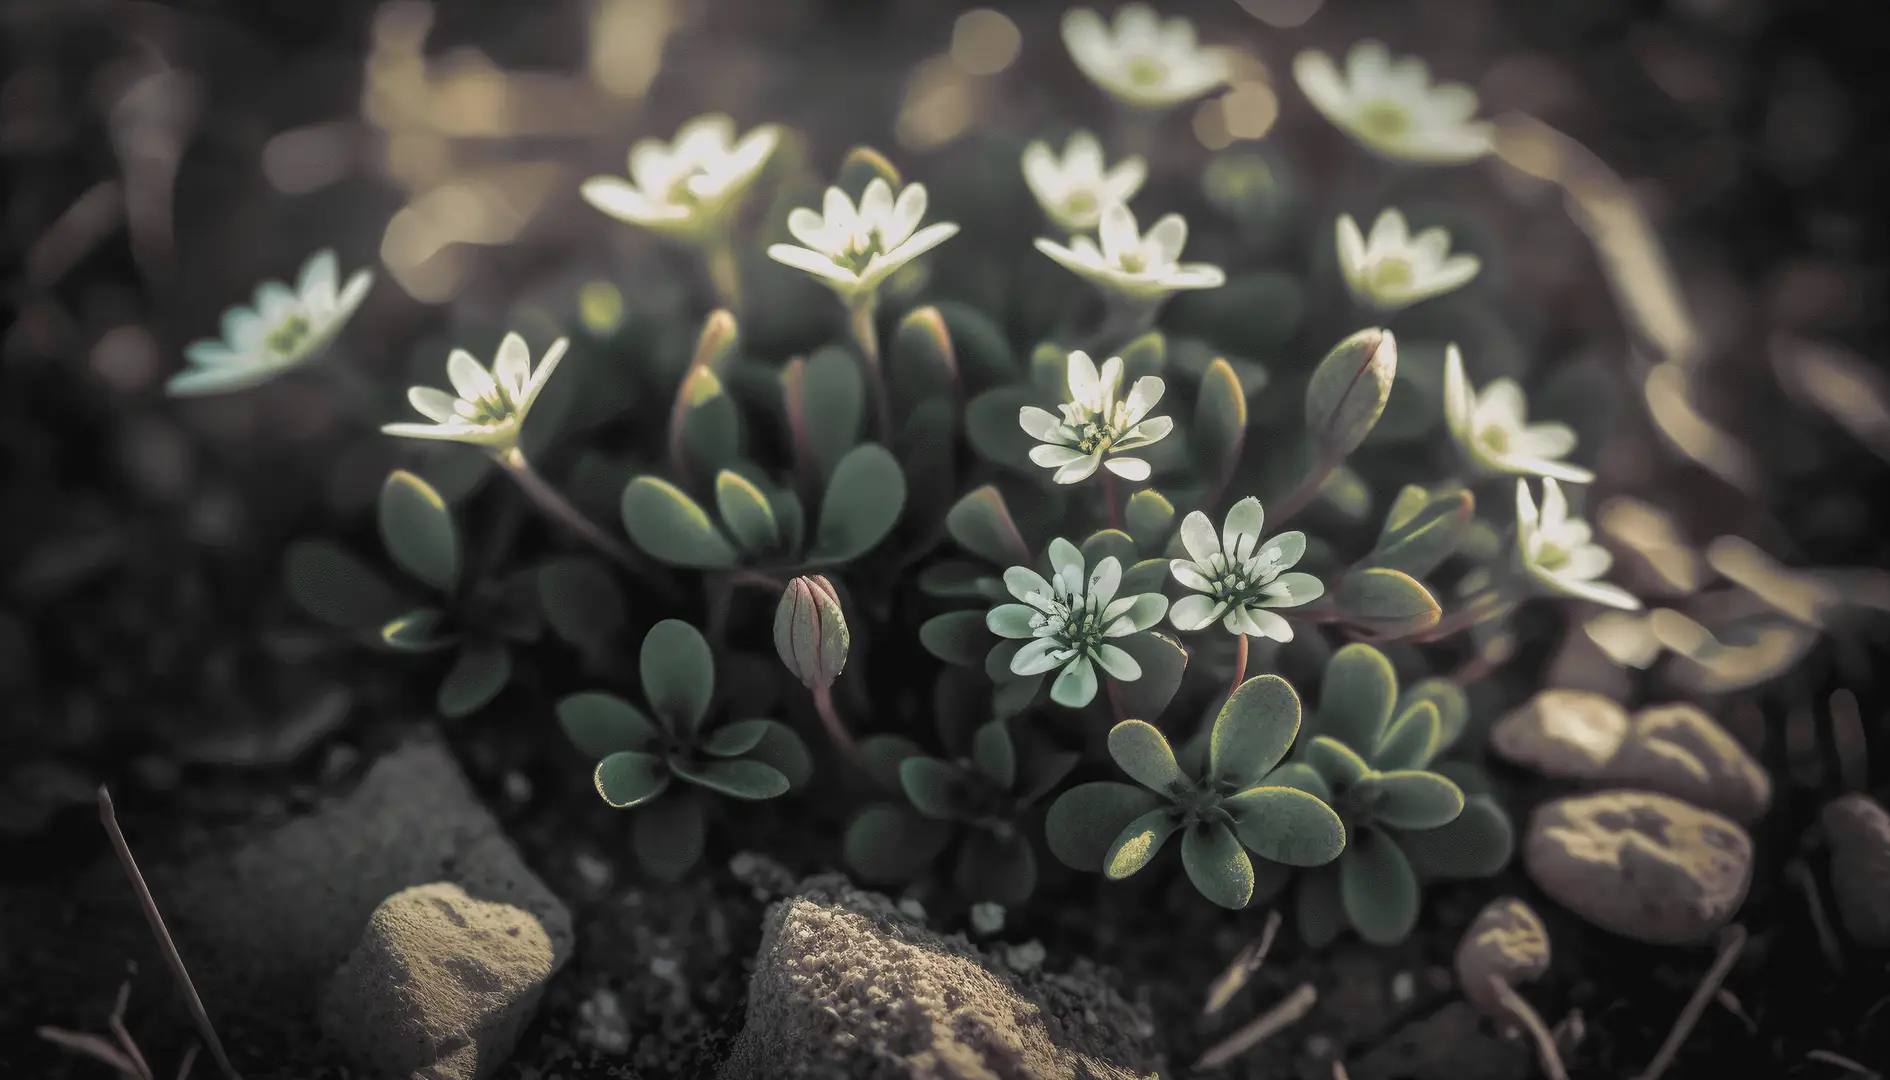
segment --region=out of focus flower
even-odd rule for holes
[[[927,192],[921,183],[906,184],[895,198],[890,183],[877,176],[867,184],[857,209],[840,187],[827,188],[821,212],[798,207],[788,216],[787,227],[802,246],[775,243],[766,251],[772,259],[818,277],[852,306],[872,300],[881,284],[894,272],[959,232],[958,224],[943,222],[918,228],[927,208]]]
[[[1592,528],[1584,519],[1569,516],[1567,499],[1555,478],[1543,478],[1543,501],[1539,512],[1526,479],[1517,479],[1517,561],[1533,585],[1543,592],[1568,596],[1626,610],[1639,610],[1641,601],[1616,585],[1595,580],[1610,569],[1613,561],[1609,551],[1592,541]]]
[[[1343,74],[1328,54],[1312,49],[1296,55],[1292,72],[1302,92],[1325,117],[1365,147],[1388,158],[1420,164],[1454,164],[1476,159],[1490,152],[1493,140],[1489,123],[1473,119],[1479,103],[1472,89],[1456,82],[1431,83],[1427,64],[1420,58],[1406,57],[1393,61],[1382,43],[1362,40],[1351,48]]]
[[[658,139],[642,139],[631,147],[628,157],[629,179],[611,175],[593,176],[579,187],[584,198],[598,209],[614,217],[679,239],[698,240],[723,230],[779,143],[779,128],[763,124],[737,139],[735,122],[725,114],[700,115],[684,124],[670,144]]]
[[[1230,510],[1218,537],[1207,515],[1194,510],[1183,521],[1180,537],[1191,558],[1170,560],[1172,577],[1195,593],[1173,603],[1169,619],[1179,631],[1200,631],[1220,619],[1227,632],[1290,642],[1294,635],[1290,622],[1270,609],[1299,606],[1316,600],[1325,592],[1321,581],[1308,573],[1285,573],[1303,557],[1307,542],[1304,533],[1290,530],[1262,543],[1263,508],[1257,497],[1239,500]]]
[[[1122,203],[1111,203],[1104,211],[1099,225],[1099,243],[1086,236],[1075,236],[1067,246],[1039,237],[1034,243],[1040,251],[1112,295],[1139,304],[1157,303],[1175,291],[1218,287],[1225,283],[1225,273],[1218,267],[1205,263],[1180,264],[1178,260],[1187,238],[1186,221],[1178,214],[1169,214],[1156,221],[1146,234],[1140,234],[1132,212]]]
[[[1173,430],[1173,418],[1147,416],[1164,394],[1164,382],[1157,376],[1144,376],[1136,381],[1126,399],[1118,399],[1125,365],[1119,356],[1107,359],[1100,372],[1086,352],[1074,351],[1067,358],[1070,402],[1059,406],[1061,417],[1035,405],[1020,408],[1020,426],[1042,445],[1033,448],[1029,456],[1035,464],[1055,469],[1054,481],[1071,485],[1094,475],[1099,465],[1131,481],[1147,480],[1152,469],[1143,459],[1118,456],[1124,451],[1145,447],[1167,436]]]
[[[1403,214],[1394,208],[1383,210],[1366,237],[1350,215],[1341,214],[1337,221],[1337,252],[1342,271],[1353,298],[1382,312],[1390,312],[1459,288],[1474,278],[1480,269],[1480,260],[1470,253],[1449,253],[1450,237],[1442,227],[1431,227],[1411,236]]]
[[[532,365],[528,345],[518,333],[507,333],[501,344],[491,371],[464,350],[451,350],[446,371],[457,396],[426,385],[409,389],[409,402],[433,424],[401,423],[383,425],[382,432],[395,436],[463,442],[499,453],[513,449],[531,407],[557,367],[568,346],[567,338],[559,338],[549,347],[535,370]]]
[[[320,355],[330,345],[364,299],[373,281],[373,273],[365,269],[355,272],[343,286],[338,286],[337,256],[331,249],[313,254],[302,267],[294,289],[279,281],[264,281],[256,289],[252,306],[233,306],[222,317],[222,339],[201,339],[186,347],[187,369],[170,379],[166,389],[172,396],[201,396],[254,387]]]
[[[1116,10],[1113,29],[1091,8],[1077,8],[1067,11],[1062,20],[1062,36],[1076,66],[1101,89],[1126,104],[1144,108],[1165,108],[1196,98],[1227,81],[1230,69],[1221,50],[1199,46],[1193,25],[1184,18],[1159,19],[1151,8],[1141,3],[1129,3]]]
[[[1022,157],[1023,174],[1038,203],[1055,223],[1074,234],[1096,228],[1108,204],[1129,201],[1148,177],[1146,162],[1139,156],[1129,156],[1106,170],[1102,147],[1094,135],[1082,130],[1068,138],[1061,161],[1049,145],[1041,140],[1030,142]]]
[[[1467,381],[1460,349],[1454,343],[1447,346],[1444,395],[1446,422],[1453,438],[1473,470],[1480,475],[1536,475],[1574,483],[1591,483],[1595,476],[1588,470],[1558,459],[1572,451],[1577,442],[1574,431],[1563,423],[1526,423],[1526,397],[1518,382],[1504,377],[1490,382],[1480,393]]]

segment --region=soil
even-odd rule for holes
[[[373,552],[372,496],[401,451],[346,416],[343,397],[300,376],[236,399],[177,406],[158,390],[182,344],[213,325],[221,306],[322,243],[342,248],[344,267],[367,263],[399,195],[365,166],[317,192],[285,198],[256,167],[272,133],[357,112],[374,4],[50,4],[25,0],[2,12],[0,143],[8,155],[5,381],[0,410],[0,962],[0,1074],[55,1078],[99,1075],[29,1036],[36,1024],[98,1031],[129,960],[137,965],[129,1024],[164,1076],[188,1039],[188,1026],[112,863],[89,796],[110,783],[135,850],[154,861],[204,829],[280,822],[350,783],[427,712],[440,667],[359,650],[312,625],[281,589],[282,552],[298,536],[331,536]],[[1252,41],[1281,78],[1291,50],[1376,34],[1452,73],[1482,72],[1485,103],[1534,111],[1639,183],[1703,329],[1717,377],[1711,408],[1767,468],[1763,496],[1746,500],[1663,448],[1636,415],[1603,456],[1604,484],[1670,508],[1696,542],[1743,529],[1791,565],[1890,566],[1890,515],[1884,462],[1815,416],[1779,416],[1763,343],[1782,328],[1863,347],[1884,340],[1885,215],[1890,98],[1867,0],[1356,4],[1331,0],[1305,30],[1271,30],[1230,4],[1188,6],[1204,36]],[[549,701],[593,677],[571,658],[554,659],[447,734],[468,776],[542,878],[571,904],[580,944],[502,1077],[692,1076],[711,1068],[738,1029],[767,892],[726,869],[739,852],[764,852],[788,879],[834,866],[844,807],[808,796],[736,816],[713,831],[703,869],[676,886],[639,878],[624,817],[600,803],[550,721]],[[1712,959],[1710,950],[1646,948],[1585,926],[1539,893],[1516,866],[1495,880],[1431,888],[1418,933],[1395,950],[1345,944],[1313,954],[1283,933],[1264,969],[1216,1023],[1199,1017],[1206,985],[1262,925],[1262,912],[1220,913],[1171,872],[1107,886],[1043,860],[1040,889],[1000,937],[1044,942],[1053,966],[1084,956],[1116,970],[1125,996],[1147,1003],[1178,1075],[1228,1029],[1308,981],[1321,993],[1310,1016],[1227,1069],[1227,1076],[1323,1078],[1418,1030],[1469,1061],[1496,1026],[1425,1025],[1458,1001],[1447,972],[1459,936],[1486,899],[1506,893],[1526,898],[1549,924],[1554,965],[1526,994],[1551,1023],[1578,1012],[1585,1036],[1566,1053],[1573,1077],[1628,1077],[1646,1065]],[[1788,677],[1709,705],[1756,748],[1777,781],[1774,812],[1753,830],[1760,863],[1739,920],[1750,942],[1667,1076],[1843,1076],[1818,1050],[1883,1070],[1890,1061],[1890,969],[1883,955],[1849,949],[1835,972],[1786,864],[1801,857],[1824,882],[1814,825],[1821,802],[1859,768],[1825,715],[1832,690],[1852,689],[1866,718],[1890,715],[1880,671],[1887,643],[1867,627],[1830,636]],[[723,1],[682,31],[644,109],[605,135],[555,150],[596,170],[620,168],[623,144],[711,107],[806,130],[818,163],[863,140],[890,145],[901,77],[949,37],[954,4]],[[515,243],[478,251],[479,269],[461,300],[429,309],[382,283],[349,334],[349,362],[370,376],[390,416],[411,367],[438,364],[439,342],[519,297],[566,291],[585,274],[634,268],[651,293],[676,290],[675,262],[645,246],[597,253],[595,219],[567,198]],[[174,263],[164,270],[121,229],[89,242],[46,237],[63,212],[118,169],[100,102],[123,84],[138,39],[202,81],[201,114],[176,182]],[[1514,258],[1515,337],[1541,364],[1628,376],[1619,321],[1586,243],[1551,199],[1503,211],[1533,251]],[[467,5],[438,13],[428,53],[476,42],[502,68],[572,68],[583,56],[579,9]],[[1101,106],[1052,45],[1056,6],[1014,12],[1031,50],[982,118],[997,140],[1028,137],[1047,116],[1100,124]],[[1484,721],[1534,691],[1566,627],[1549,613],[1530,612],[1517,658],[1474,689]],[[249,1076],[348,1076],[299,1046],[232,1046]],[[1307,110],[1289,107],[1273,138],[1316,164],[1344,150]],[[1179,124],[1150,190],[1195,217],[1185,126]],[[476,494],[473,511],[509,519],[533,551],[561,543],[496,483]],[[950,148],[901,160],[938,189],[982,169],[990,155]],[[1520,821],[1555,785],[1499,768],[1500,794]],[[946,880],[908,889],[943,929],[967,925]],[[1880,798],[1890,782],[1889,733],[1861,760]],[[478,149],[489,161],[544,152],[517,140]],[[1797,716],[1808,712],[1823,742],[1804,754]],[[1204,258],[1233,247],[1229,237],[1201,236]],[[1634,694],[1657,700],[1672,688],[1643,678]]]

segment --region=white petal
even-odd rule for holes
[[[1264,524],[1264,512],[1260,501],[1255,497],[1250,496],[1237,501],[1227,514],[1222,532],[1221,543],[1222,551],[1231,559],[1237,562],[1244,562],[1251,556],[1257,546]]]
[[[987,629],[997,636],[1012,639],[1028,639],[1035,636],[1034,623],[1041,618],[1041,613],[1033,607],[1022,604],[1003,604],[988,610],[986,617]]]
[[[1590,544],[1570,552],[1566,564],[1557,570],[1558,576],[1587,580],[1597,578],[1606,573],[1613,565],[1613,558],[1607,549],[1595,544]]]
[[[1356,291],[1362,288],[1364,271],[1367,260],[1366,241],[1356,221],[1348,214],[1341,214],[1336,221],[1336,248],[1342,274],[1349,287]]]
[[[1134,482],[1146,481],[1152,473],[1152,467],[1147,461],[1137,458],[1111,456],[1103,461],[1103,467],[1124,479]]]
[[[580,184],[580,195],[595,208],[611,216],[627,222],[644,223],[657,217],[656,208],[642,192],[622,179],[614,176],[594,176]]]
[[[1174,602],[1168,611],[1171,624],[1181,631],[1190,632],[1206,628],[1219,618],[1225,609],[1225,604],[1208,595],[1192,594]]]
[[[1022,171],[1028,187],[1041,206],[1048,211],[1062,203],[1065,185],[1053,151],[1046,143],[1038,140],[1027,145],[1021,159]]]
[[[1170,559],[1171,576],[1185,587],[1203,593],[1211,593],[1215,590],[1213,583],[1193,561],[1178,559]]]
[[[1061,36],[1074,61],[1087,73],[1114,53],[1114,44],[1108,27],[1096,12],[1087,8],[1077,8],[1067,11],[1061,21]]]
[[[1067,707],[1080,708],[1089,704],[1096,695],[1098,684],[1092,663],[1087,656],[1079,656],[1068,664],[1053,683],[1051,690],[1052,700]]]
[[[1126,431],[1123,436],[1114,443],[1113,450],[1124,451],[1143,447],[1161,440],[1171,433],[1175,424],[1172,417],[1161,416],[1147,419]]]
[[[1457,289],[1475,278],[1480,270],[1480,260],[1474,254],[1460,253],[1449,258],[1426,278],[1426,291],[1431,295],[1437,295]]]
[[[1104,209],[1099,228],[1100,249],[1104,263],[1113,266],[1118,264],[1122,254],[1135,250],[1138,242],[1137,228],[1133,215],[1125,204],[1114,203]]]
[[[808,249],[821,252],[835,252],[841,247],[840,239],[833,236],[821,215],[810,208],[798,207],[790,211],[786,224],[791,235]]]
[[[1221,554],[1220,541],[1209,518],[1202,511],[1191,511],[1185,518],[1179,531],[1185,549],[1197,565],[1208,566],[1216,556]]]
[[[646,199],[659,199],[673,181],[676,170],[669,148],[658,139],[642,139],[632,145],[628,153],[628,173]]]
[[[1256,557],[1273,562],[1278,570],[1284,570],[1297,564],[1303,557],[1307,547],[1307,540],[1304,532],[1294,530],[1281,533],[1270,539],[1257,550]]]
[[[824,193],[822,211],[823,220],[831,234],[837,237],[850,236],[860,224],[860,217],[846,193],[838,187],[829,187]]]
[[[1039,675],[1059,667],[1062,661],[1056,655],[1064,648],[1053,638],[1038,638],[1023,646],[1014,656],[1010,665],[1012,673],[1024,676]]]
[[[1241,608],[1239,612],[1244,634],[1285,642],[1293,640],[1294,632],[1291,623],[1283,617],[1274,612],[1259,608]],[[1233,618],[1231,612],[1229,618]]]
[[[1053,480],[1060,484],[1075,484],[1087,479],[1094,474],[1101,463],[1102,456],[1099,452],[1064,465],[1053,474]]]
[[[1067,360],[1067,381],[1072,401],[1079,403],[1092,402],[1100,396],[1101,385],[1100,376],[1094,363],[1087,353],[1077,349],[1069,354]]]
[[[1500,378],[1491,382],[1481,391],[1475,415],[1475,426],[1479,429],[1496,423],[1506,429],[1513,429],[1522,425],[1526,418],[1526,398],[1520,386],[1514,379]]]
[[[1401,211],[1394,207],[1383,210],[1375,221],[1366,243],[1368,251],[1376,258],[1391,255],[1403,255],[1409,257],[1407,249],[1409,243],[1407,222]]]
[[[1057,429],[1062,425],[1058,416],[1044,409],[1034,406],[1025,406],[1020,408],[1019,419],[1020,427],[1033,438],[1043,442],[1052,442],[1056,440]]]
[[[497,387],[489,371],[468,352],[455,348],[449,355],[447,370],[448,377],[460,399],[471,402],[494,397]]]
[[[1076,130],[1066,141],[1062,166],[1065,177],[1080,180],[1094,180],[1102,175],[1104,160],[1101,144],[1094,134],[1086,130]]]
[[[1008,591],[1017,599],[1030,604],[1035,597],[1041,604],[1042,599],[1052,595],[1053,590],[1049,582],[1033,569],[1022,566],[1013,566],[1006,569],[1003,574],[1003,580]]]
[[[519,418],[522,422],[524,416],[557,369],[568,348],[569,339],[561,337],[549,346],[527,381],[521,399],[517,402]]]
[[[1544,458],[1561,458],[1572,452],[1578,441],[1574,430],[1563,423],[1545,422],[1528,426],[1521,431],[1512,433],[1511,449],[1525,456]]]
[[[1342,117],[1350,116],[1351,100],[1348,87],[1336,64],[1328,54],[1317,50],[1303,50],[1294,57],[1292,70],[1294,78],[1301,91],[1319,112],[1335,123]]]
[[[1142,669],[1137,661],[1126,651],[1115,645],[1105,642],[1096,651],[1096,663],[1111,677],[1121,681],[1136,681],[1142,676]]]
[[[893,270],[932,249],[958,233],[960,228],[956,223],[941,222],[929,225],[904,240],[891,250],[877,257],[874,261],[884,260]]]
[[[1217,288],[1225,284],[1226,276],[1222,269],[1211,264],[1198,263],[1179,266],[1161,276],[1159,283],[1169,289],[1194,289]]]
[[[1471,423],[1476,405],[1476,396],[1467,379],[1459,346],[1453,342],[1446,347],[1444,401],[1447,425],[1451,433],[1461,443],[1468,444],[1471,437]]]
[[[1159,219],[1148,231],[1144,239],[1145,243],[1152,244],[1158,254],[1158,265],[1167,265],[1177,261],[1185,245],[1187,234],[1187,224],[1180,214],[1170,213]]]
[[[1060,468],[1076,461],[1086,459],[1091,456],[1073,447],[1052,443],[1043,443],[1032,448],[1029,454],[1030,459],[1033,463],[1046,468]]]
[[[1570,483],[1588,484],[1594,481],[1595,475],[1592,471],[1564,461],[1510,454],[1490,456],[1490,464],[1503,472],[1540,476]]]
[[[896,247],[904,243],[911,236],[924,216],[927,206],[927,193],[923,184],[913,183],[905,187],[900,193],[891,210],[889,227],[882,233],[882,244],[887,247]]]
[[[1148,169],[1145,159],[1138,155],[1131,155],[1123,159],[1104,176],[1103,185],[1109,201],[1127,203],[1140,189],[1147,179]]]
[[[531,372],[530,349],[522,337],[515,332],[506,334],[497,352],[492,371],[494,379],[506,392],[507,399],[515,403],[522,400]]]
[[[337,298],[338,278],[337,256],[333,250],[325,249],[310,256],[301,269],[296,289],[305,304],[318,305],[320,310],[332,309]]]
[[[1561,531],[1564,522],[1568,520],[1568,503],[1566,497],[1559,484],[1554,478],[1543,478],[1542,525],[1545,531],[1553,533]]]
[[[1120,585],[1122,573],[1119,559],[1114,556],[1107,556],[1099,561],[1091,571],[1085,591],[1086,598],[1099,607],[1106,608],[1114,598]]]
[[[456,416],[455,406],[458,399],[437,388],[421,386],[409,388],[408,399],[411,405],[419,412],[437,423],[450,423]]]
[[[1519,538],[1527,549],[1531,537],[1540,530],[1540,519],[1537,507],[1529,488],[1527,480],[1521,478],[1517,479],[1516,511]]]
[[[1079,548],[1068,540],[1058,536],[1048,544],[1047,554],[1055,573],[1059,575],[1067,575],[1081,581],[1085,563],[1084,558]]]
[[[891,226],[894,201],[893,193],[889,182],[883,177],[876,176],[866,185],[859,204],[859,220],[863,229],[872,229],[884,236]]]
[[[1638,610],[1642,606],[1639,600],[1622,588],[1606,582],[1574,580],[1556,575],[1554,582],[1559,589],[1569,595],[1623,610]]]
[[[794,245],[776,243],[767,249],[768,256],[776,261],[801,270],[842,286],[856,286],[860,280],[853,272],[835,264],[830,257],[808,249]]]

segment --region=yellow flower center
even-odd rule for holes
[[[1365,133],[1380,139],[1392,139],[1406,134],[1412,126],[1410,112],[1404,104],[1392,99],[1378,99],[1368,103],[1359,110],[1357,118],[1358,127]]]
[[[1075,192],[1068,196],[1065,202],[1064,208],[1066,215],[1079,218],[1086,217],[1094,214],[1098,208],[1098,200],[1090,192]]]
[[[312,328],[308,318],[300,313],[291,315],[264,337],[264,345],[278,355],[289,355],[306,340]]]
[[[1370,282],[1373,292],[1378,294],[1393,293],[1408,287],[1413,281],[1412,268],[1406,260],[1394,257],[1387,257],[1377,261],[1370,270]]]
[[[1497,454],[1507,453],[1510,446],[1510,436],[1508,431],[1499,424],[1491,424],[1478,433],[1478,440],[1490,451]]]
[[[1126,66],[1127,79],[1132,85],[1145,88],[1157,86],[1164,82],[1167,76],[1167,67],[1161,62],[1151,57],[1137,56],[1129,60]]]

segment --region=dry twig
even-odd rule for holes
[[[1743,925],[1734,924],[1723,930],[1719,954],[1690,999],[1677,1018],[1673,1028],[1648,1067],[1639,1075],[1638,1080],[1657,1080],[1669,1067],[1707,1007],[1713,999],[1745,946],[1748,935]]]
[[[1211,983],[1203,1012],[1210,1017],[1225,1008],[1239,990],[1245,986],[1264,963],[1282,922],[1282,918],[1277,908],[1269,913],[1266,923],[1260,936],[1241,950],[1230,963],[1226,970]]]
[[[1195,1071],[1205,1071],[1225,1065],[1261,1042],[1303,1018],[1317,1002],[1317,990],[1309,983],[1303,984],[1275,1006],[1233,1033],[1205,1053],[1194,1065]]]

